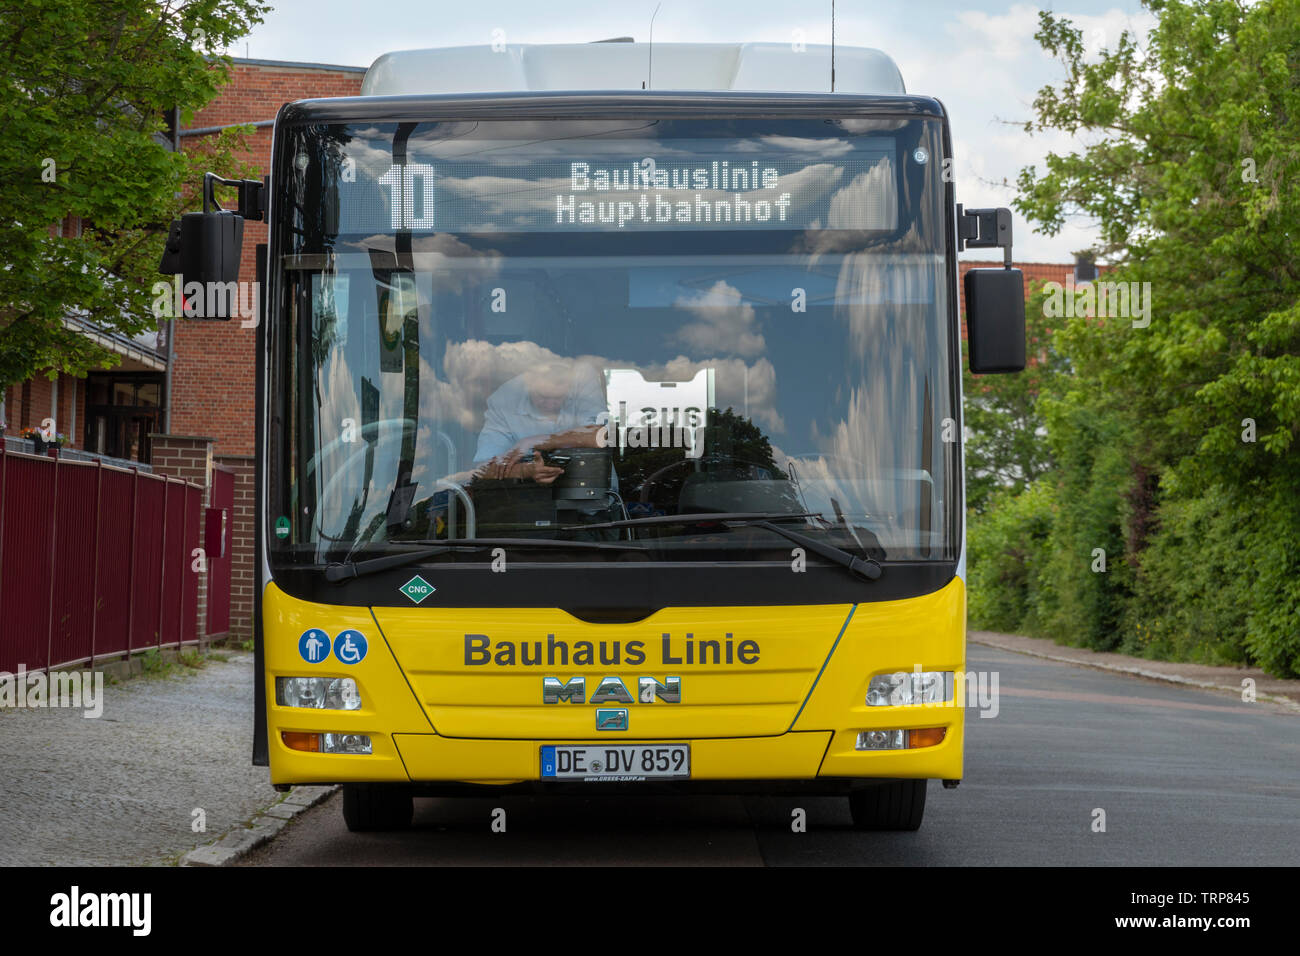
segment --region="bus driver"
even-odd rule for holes
[[[599,373],[589,366],[571,361],[553,361],[530,369],[505,382],[488,399],[482,428],[474,457],[476,477],[492,479],[507,478],[527,478],[544,485],[552,484],[563,472],[563,468],[544,463],[541,452],[561,448],[600,448],[599,434],[607,414],[604,391]]]

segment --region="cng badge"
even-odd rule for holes
[[[405,595],[416,604],[418,604],[435,592],[435,588],[417,574],[398,590]]]
[[[596,712],[596,731],[628,731],[629,712],[626,708],[598,708]]]

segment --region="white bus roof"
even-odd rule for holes
[[[651,59],[650,43],[600,42],[575,44],[482,45],[390,52],[379,57],[365,73],[361,95],[386,95],[497,92],[629,90],[679,91],[830,92],[831,46],[810,44],[797,51],[791,43],[655,43]],[[901,73],[892,59],[877,49],[835,46],[835,92],[862,94],[905,94]]]

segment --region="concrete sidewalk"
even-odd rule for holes
[[[1116,653],[1103,652],[1057,644],[1051,640],[983,631],[972,630],[967,633],[969,641],[1009,651],[1156,680],[1187,685],[1231,694],[1241,700],[1244,679],[1253,680],[1256,699],[1271,702],[1286,710],[1300,713],[1300,680],[1273,677],[1256,668],[1202,665],[1149,660]]]
[[[102,717],[87,720],[80,709],[0,709],[0,865],[141,865],[174,863],[184,854],[213,840],[281,799],[270,785],[267,769],[251,767],[253,655],[235,651],[228,662],[209,660],[203,668],[159,677],[145,676],[105,687]],[[193,830],[202,809],[206,831]]]

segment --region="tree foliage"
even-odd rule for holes
[[[1252,660],[1279,674],[1300,674],[1300,343],[1300,33],[1300,0],[1268,0],[1251,6],[1231,0],[1145,0],[1157,22],[1144,42],[1126,32],[1096,57],[1086,57],[1080,31],[1064,18],[1042,12],[1038,40],[1064,64],[1064,81],[1039,93],[1028,132],[1051,129],[1077,133],[1086,145],[1070,155],[1048,155],[1045,170],[1023,169],[1016,208],[1051,234],[1071,215],[1087,215],[1100,227],[1099,253],[1117,266],[1105,279],[1150,284],[1150,324],[1139,328],[1126,317],[1085,316],[1068,319],[1053,340],[1068,367],[1039,400],[1057,467],[1046,585],[1035,592],[1038,619],[1076,643],[1218,660]],[[1087,568],[1091,548],[1106,548],[1109,571],[1100,576]]]
[[[968,344],[963,340],[963,383],[967,506],[977,514],[984,512],[992,496],[1004,488],[1019,493],[1052,469],[1051,450],[1045,438],[1045,424],[1038,402],[1039,396],[1050,390],[1064,368],[1064,361],[1052,338],[1052,329],[1043,309],[1044,289],[1033,290],[1026,305],[1027,369],[1020,375],[974,375],[969,372]]]
[[[168,224],[189,199],[180,193],[202,167],[234,170],[231,151],[238,141],[230,135],[208,141],[198,153],[174,154],[161,138],[168,112],[178,106],[185,121],[215,95],[226,77],[223,59],[211,55],[247,32],[267,8],[258,0],[196,0],[166,4],[144,0],[43,0],[39,4],[0,2],[0,228],[5,267],[0,273],[0,386],[22,381],[38,371],[78,373],[116,361],[112,355],[64,324],[65,315],[81,316],[107,330],[133,336],[154,327],[150,294]],[[81,236],[59,237],[56,226],[69,216],[85,223]]]
[[[970,572],[969,616],[980,627],[1002,631],[1024,631],[1031,634],[1042,634],[1046,630],[1038,619],[1039,609],[1047,605],[1041,589],[1050,583],[1043,567],[1048,555],[1047,540],[1053,526],[1055,485],[1048,480],[1038,480],[1016,495],[1007,490],[992,493],[985,513],[972,523],[969,560]]]
[[[1067,65],[1066,83],[1041,92],[1035,103],[1038,120],[1027,127],[1085,131],[1098,140],[1077,154],[1048,157],[1046,174],[1022,170],[1017,209],[1053,233],[1069,209],[1089,214],[1100,226],[1103,253],[1123,267],[1108,278],[1152,283],[1154,321],[1146,329],[1076,319],[1068,330],[1077,370],[1144,420],[1162,423],[1162,456],[1186,459],[1176,477],[1192,481],[1266,482],[1294,474],[1294,445],[1300,430],[1300,230],[1300,15],[1300,0],[1272,0],[1249,8],[1233,0],[1147,1],[1159,18],[1145,49],[1126,33],[1094,63],[1084,61],[1080,31],[1049,13],[1041,14],[1040,42]],[[1259,440],[1252,446],[1241,441],[1242,419],[1254,419]]]

